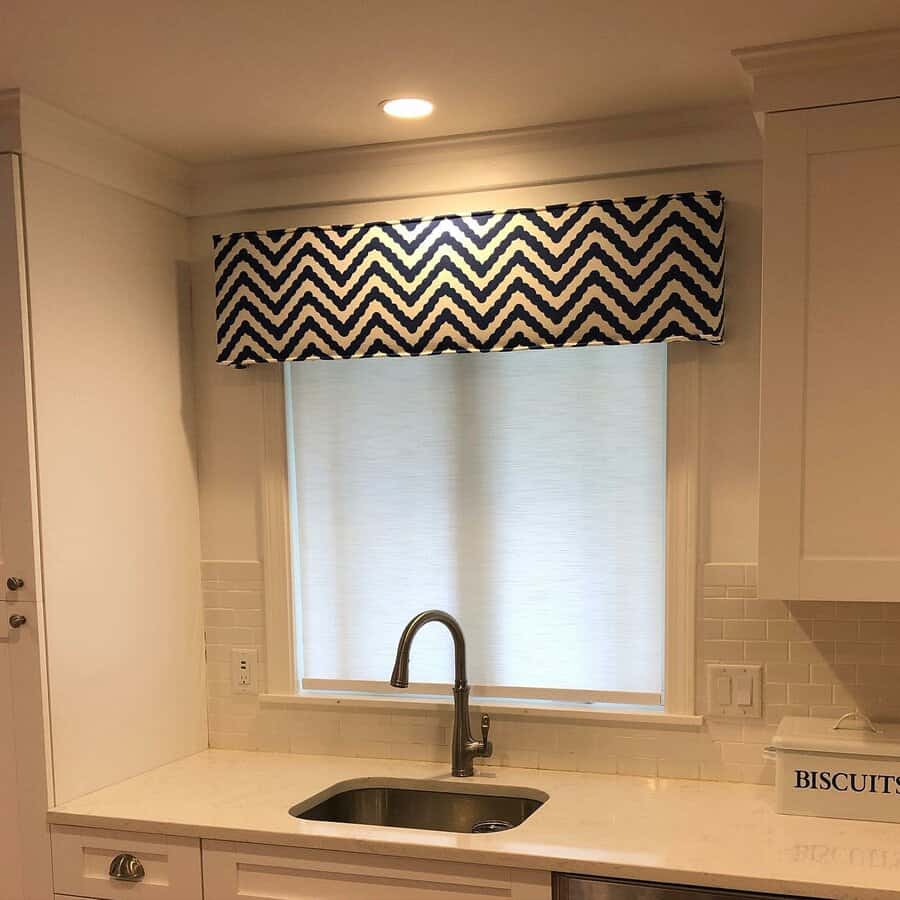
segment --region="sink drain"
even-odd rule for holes
[[[470,831],[475,834],[488,833],[493,833],[508,830],[513,827],[509,822],[502,820],[487,820],[475,824]]]

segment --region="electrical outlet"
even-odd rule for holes
[[[707,680],[708,715],[716,717],[744,719],[762,718],[761,672],[761,665],[727,665],[708,664],[706,668]]]
[[[231,677],[233,693],[258,694],[258,649],[232,649]]]

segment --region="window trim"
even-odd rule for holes
[[[474,684],[470,684],[470,691],[476,696],[501,700],[527,700],[531,701],[588,704],[609,704],[642,707],[661,707],[663,701],[661,693],[639,692],[579,690],[552,688],[540,690],[535,688]],[[313,679],[303,678],[300,682],[299,692],[359,693],[384,695],[389,699],[395,699],[392,687],[385,681]],[[441,696],[449,693],[453,687],[452,682],[436,683],[409,682],[409,694],[429,697]]]
[[[259,688],[270,692],[288,694],[296,692],[296,665],[294,657],[294,613],[293,596],[286,395],[285,380],[288,376],[287,365],[262,365],[255,367],[261,375],[262,455],[260,470],[260,526],[266,636],[266,650],[264,663],[265,681]]]
[[[647,720],[685,725],[700,721],[695,714],[696,593],[698,562],[699,504],[699,407],[700,387],[698,347],[687,342],[667,344],[666,592],[664,706],[660,711],[643,708],[612,710],[608,707],[535,705],[521,701],[489,701],[491,705],[537,717],[545,716],[592,717],[628,721]],[[260,467],[260,525],[266,628],[265,680],[261,687],[264,702],[378,706],[415,703],[417,708],[439,708],[450,700],[397,698],[343,694],[322,695],[297,689],[293,592],[287,428],[288,365],[253,366],[259,377],[261,390],[262,444]]]
[[[631,725],[649,725],[657,727],[698,728],[704,723],[704,716],[692,713],[678,714],[652,708],[585,705],[568,705],[549,703],[539,705],[515,700],[501,700],[473,697],[470,708],[474,716],[483,710],[537,721],[554,720],[599,722],[619,722]],[[260,695],[261,705],[267,707],[286,707],[330,709],[340,708],[363,711],[412,712],[432,712],[452,709],[453,697],[409,697],[398,691],[397,697],[316,692],[298,693],[269,693]]]
[[[667,477],[666,500],[666,605],[664,697],[666,713],[693,714],[696,709],[696,598],[699,562],[700,381],[698,346],[688,343],[670,343],[668,347],[667,370]]]

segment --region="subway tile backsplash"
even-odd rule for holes
[[[763,719],[750,722],[709,719],[699,728],[677,728],[623,723],[545,720],[492,710],[495,756],[485,764],[633,775],[772,783],[774,767],[761,756],[783,715],[837,716],[857,708],[879,721],[900,720],[900,604],[786,602],[758,597],[755,564],[706,564],[698,599],[697,708],[702,714],[706,707],[705,663],[754,663],[763,666]],[[210,747],[445,762],[449,755],[450,707],[433,712],[261,705],[257,697],[231,693],[230,668],[231,648],[257,648],[262,663],[265,658],[265,605],[261,563],[254,561],[207,561],[203,567],[208,683]],[[265,692],[265,677],[260,671],[260,692]]]

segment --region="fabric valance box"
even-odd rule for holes
[[[673,341],[722,342],[724,321],[724,197],[712,191],[584,202],[577,204],[363,224],[248,232],[214,237],[218,362],[239,367],[260,362],[390,356]]]

